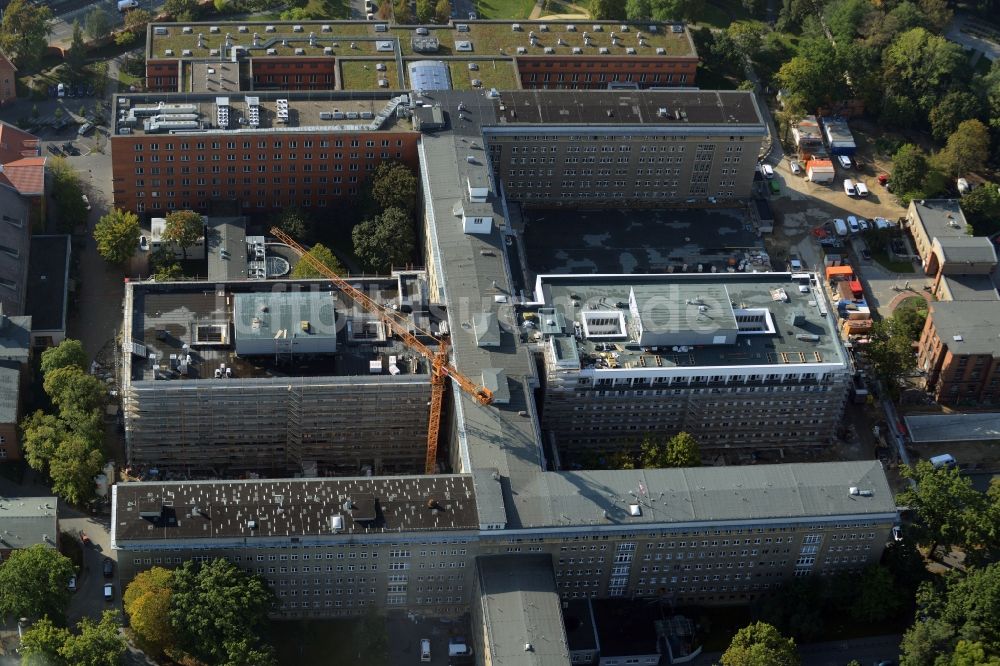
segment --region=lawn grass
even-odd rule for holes
[[[511,61],[503,60],[485,60],[475,61],[480,68],[474,72],[468,69],[469,61],[450,60],[448,61],[453,88],[457,90],[472,90],[472,79],[477,79],[481,81],[480,88],[486,89],[495,88],[499,90],[512,90],[520,88],[518,76]]]
[[[496,20],[509,19],[525,19],[529,17],[535,5],[534,0],[478,0],[476,3],[476,9],[479,19],[492,19]]]
[[[273,643],[276,649],[279,664],[301,666],[326,666],[332,664],[364,664],[368,666],[385,666],[387,662],[387,655],[374,653],[368,648],[370,637],[360,640],[357,628],[361,620],[332,620],[328,621],[310,620],[291,622],[276,622],[272,625]]]
[[[379,61],[365,61],[340,60],[342,90],[379,90],[378,79],[385,78],[389,81],[388,89],[400,89],[396,62],[392,57]],[[379,72],[375,66],[380,63],[386,67],[385,72]]]
[[[898,304],[893,313],[905,310],[912,310],[925,317],[927,316],[929,309],[927,301],[923,298],[918,296],[914,296],[905,299]]]
[[[747,20],[751,18],[742,5],[738,3],[727,3],[725,9],[719,4],[706,2],[697,17],[691,22],[700,26],[704,25],[710,27],[725,30],[733,21]]]

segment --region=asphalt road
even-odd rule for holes
[[[61,532],[76,536],[82,529],[92,541],[92,546],[83,548],[83,567],[77,578],[77,590],[71,601],[67,616],[68,621],[72,626],[83,617],[98,618],[104,610],[113,609],[121,611],[121,592],[116,564],[112,578],[105,578],[102,572],[103,561],[108,557],[115,560],[115,553],[110,549],[109,518],[102,516],[85,516],[72,511],[73,515],[61,516],[60,521]],[[102,589],[107,582],[114,586],[114,597],[112,602],[105,602]]]

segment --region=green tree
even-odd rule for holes
[[[277,226],[283,231],[291,236],[300,243],[307,243],[312,239],[313,220],[310,214],[300,208],[292,207],[283,210],[277,220]]]
[[[897,307],[892,316],[894,327],[903,332],[910,341],[914,342],[918,341],[924,328],[928,312],[926,302],[922,299],[918,297],[914,300],[920,302],[914,307],[911,302],[905,301]]]
[[[416,235],[411,218],[400,208],[386,208],[381,215],[357,225],[352,231],[354,252],[366,269],[375,272],[384,271],[393,266],[401,266],[412,260],[416,242]]]
[[[927,158],[923,150],[912,144],[904,144],[898,149],[893,158],[893,168],[891,179],[894,193],[901,194],[919,192],[921,188],[928,169]]]
[[[416,14],[417,22],[423,24],[430,23],[434,17],[435,5],[435,0],[416,0]]]
[[[77,624],[79,634],[70,634],[59,652],[68,664],[75,666],[112,666],[119,663],[126,650],[125,638],[121,635],[117,611],[105,610],[98,623],[86,617]]]
[[[334,272],[339,275],[345,275],[346,271],[336,256],[328,248],[321,244],[316,244],[307,253],[314,259],[318,261]],[[297,279],[321,278],[325,275],[312,266],[308,261],[300,259],[291,272],[290,277]]]
[[[935,107],[929,112],[929,120],[934,138],[943,143],[959,126],[963,121],[978,118],[982,112],[982,105],[980,99],[972,92],[957,90],[947,93]]]
[[[72,38],[71,44],[65,56],[65,62],[71,73],[76,76],[80,76],[83,72],[86,61],[86,47],[83,37],[83,29],[78,20],[74,20]]]
[[[803,56],[795,56],[780,67],[777,73],[777,80],[782,89],[787,91],[790,96],[799,97],[802,110],[813,111],[820,105],[829,101],[832,91],[831,82],[840,77],[832,57],[825,57],[818,60]]]
[[[873,365],[876,375],[890,386],[890,390],[897,390],[901,380],[915,369],[916,361],[909,336],[905,328],[895,321],[891,319],[875,321],[870,330],[869,341],[863,348],[863,354]]]
[[[849,41],[855,39],[866,24],[874,10],[871,3],[867,0],[835,0],[827,5],[823,11],[827,25],[837,41]]]
[[[43,375],[53,370],[70,366],[74,366],[86,371],[88,364],[88,358],[80,341],[74,339],[66,338],[58,345],[42,352],[40,362],[40,368]]]
[[[174,572],[170,620],[178,640],[178,646],[193,656],[209,663],[225,663],[231,658],[229,647],[247,640],[257,646],[267,619],[267,613],[275,597],[261,577],[249,575],[224,559],[216,559],[204,563],[186,562]]]
[[[137,8],[129,11],[125,14],[124,23],[124,28],[116,34],[115,39],[116,45],[123,46],[133,43],[145,30],[147,25],[152,19],[151,14],[146,10]]]
[[[47,414],[39,410],[21,420],[21,443],[29,466],[46,476],[49,471],[49,463],[59,446],[69,435],[65,424],[57,415]]]
[[[98,444],[76,432],[68,436],[55,451],[49,463],[49,474],[52,480],[52,490],[69,503],[80,506],[93,499],[95,495],[95,476],[100,473],[104,465],[105,457]]]
[[[415,17],[408,0],[393,0],[393,13],[396,23],[404,25],[413,24],[415,20]]]
[[[918,27],[899,35],[885,51],[883,57],[883,77],[887,92],[904,95],[916,102],[917,107],[926,113],[939,103],[947,91],[956,83],[962,81],[967,65],[967,60],[960,46]]]
[[[163,6],[163,10],[174,18],[177,22],[190,22],[196,20],[200,10],[197,0],[166,0]]]
[[[59,652],[71,634],[66,628],[57,626],[47,617],[43,617],[24,631],[20,643],[19,651],[22,656],[25,666],[61,666],[66,663]]]
[[[166,282],[180,280],[184,275],[183,270],[181,265],[175,262],[171,262],[158,265],[152,273],[153,280],[160,282]]]
[[[767,25],[760,21],[735,21],[726,28],[726,34],[733,43],[740,54],[746,58],[755,58],[762,46],[764,36],[768,31]]]
[[[916,512],[917,520],[914,531],[918,542],[933,550],[936,546],[970,545],[970,535],[975,534],[977,523],[984,514],[986,496],[974,488],[969,478],[962,475],[958,469],[936,469],[928,461],[920,461],[913,467],[900,467],[902,477],[914,480],[916,484],[907,487],[896,497],[900,505],[909,506]]]
[[[164,650],[173,645],[174,632],[170,623],[169,612],[172,594],[172,572],[162,567],[154,567],[138,574],[127,587],[123,596],[124,608],[129,617],[129,624],[148,650],[161,654]]]
[[[59,407],[61,414],[75,412],[89,412],[103,409],[105,402],[105,387],[102,381],[94,376],[89,374],[77,366],[73,365],[53,369],[45,373],[43,381],[44,390],[55,406]]]
[[[396,162],[385,162],[378,165],[373,173],[370,183],[371,197],[380,209],[397,208],[411,214],[416,204],[418,188],[418,182],[412,171],[403,164]]]
[[[782,633],[802,642],[816,641],[823,634],[824,626],[823,612],[825,607],[832,604],[825,598],[828,596],[824,578],[818,576],[794,577],[780,585],[773,594],[764,598],[759,605],[760,619],[775,627]]]
[[[739,630],[720,659],[721,666],[798,666],[800,660],[793,640],[782,636],[773,626],[762,622],[757,622]]]
[[[666,444],[665,459],[665,467],[691,467],[700,466],[701,462],[700,450],[697,442],[693,436],[686,432],[681,432],[669,439]]]
[[[62,157],[53,157],[48,160],[46,166],[51,177],[52,187],[52,196],[58,209],[59,225],[62,229],[69,231],[86,223],[88,212],[82,198],[83,191],[78,172]]]
[[[1000,229],[1000,189],[996,183],[986,182],[962,197],[961,202],[962,211],[973,230],[974,235],[981,236],[990,235]]]
[[[962,121],[948,139],[946,146],[939,154],[939,158],[944,169],[952,176],[960,176],[983,169],[989,156],[990,142],[990,136],[987,127],[980,121],[976,119]]]
[[[702,15],[705,4],[705,0],[651,0],[652,8],[652,17],[655,21],[664,22],[679,20],[686,20],[693,21],[697,19]]]
[[[187,260],[187,249],[197,243],[204,235],[204,218],[199,214],[190,210],[173,211],[167,215],[162,236],[163,241],[176,244],[181,248],[184,259]]]
[[[34,71],[44,55],[47,45],[47,39],[50,32],[53,15],[50,7],[25,0],[11,0],[3,13],[2,23],[0,23],[0,49],[13,59],[15,65],[23,71]]]
[[[435,22],[441,24],[445,24],[449,21],[451,13],[451,5],[449,0],[437,0],[435,7]]]
[[[877,623],[895,617],[903,607],[904,599],[893,575],[887,568],[877,565],[870,565],[864,569],[859,578],[855,579],[853,600],[849,605],[850,614],[857,621],[863,623]]]
[[[99,41],[104,39],[110,34],[111,26],[111,21],[107,12],[100,8],[95,8],[86,15],[84,26],[85,31],[88,37],[94,41]]]
[[[980,642],[975,642],[962,639],[957,643],[948,666],[1000,666],[1000,655],[996,654],[987,654],[986,647]]]
[[[589,7],[591,16],[596,20],[623,20],[626,16],[625,0],[591,0]]]
[[[652,13],[652,5],[651,0],[627,0],[625,9],[626,13],[626,18],[631,21],[643,20],[651,18]]]
[[[136,214],[125,210],[116,208],[101,217],[95,226],[93,234],[96,241],[99,254],[108,262],[120,265],[125,263],[134,253],[137,249],[140,236],[139,220]]]
[[[15,549],[0,566],[0,614],[5,618],[16,618],[25,617],[32,619],[48,616],[58,620],[63,618],[70,599],[70,593],[67,587],[70,579],[75,573],[70,560],[48,545],[36,544],[27,548]],[[54,544],[56,534],[49,535]]]
[[[954,638],[954,630],[949,624],[938,619],[928,619],[914,624],[905,632],[900,645],[900,666],[932,666],[936,664],[939,656],[947,654],[948,649]]]

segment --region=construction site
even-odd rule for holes
[[[425,469],[431,374],[428,360],[399,341],[378,317],[359,307],[330,282],[313,280],[221,283],[129,283],[126,288],[122,395],[128,459],[133,473],[183,477],[294,474],[313,476],[420,473]],[[398,313],[414,330],[437,331],[442,324],[428,309],[424,274],[417,272],[351,281],[374,302]]]

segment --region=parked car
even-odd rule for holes
[[[114,570],[114,562],[109,558],[104,558],[102,566],[102,570],[104,577],[109,578],[113,576]]]
[[[112,601],[114,597],[114,591],[113,584],[108,583],[103,586],[103,591],[104,601],[108,602]]]
[[[855,234],[859,233],[861,229],[858,220],[855,216],[847,216],[847,224],[850,230],[851,234]]]
[[[765,163],[761,163],[760,168],[762,175],[766,178],[773,178],[774,174],[773,167],[770,165]]]
[[[790,161],[790,169],[793,174],[797,175],[801,174],[803,170],[801,165],[796,161]]]
[[[834,220],[834,225],[837,235],[843,237],[848,235],[848,229],[847,225],[843,219],[838,218]]]
[[[864,218],[858,218],[858,223],[862,232],[867,231],[873,227],[870,222]]]
[[[62,149],[64,150],[66,154],[73,156],[77,156],[81,153],[71,141],[67,141],[62,145]]]
[[[868,196],[869,192],[868,188],[864,183],[859,181],[856,185],[857,196],[864,197]]]
[[[79,534],[81,542],[84,547],[91,547],[92,543],[89,537],[85,532],[81,530]]]
[[[843,182],[843,186],[845,193],[849,196],[857,196],[857,190],[854,181],[850,179],[845,179]]]
[[[890,229],[895,226],[892,222],[887,219],[883,217],[875,217],[873,221],[876,229]]]
[[[851,169],[852,165],[851,159],[847,156],[843,155],[838,155],[837,159],[841,167],[845,169]]]
[[[77,576],[72,576],[68,582],[67,589],[71,592],[77,592]]]
[[[420,641],[420,662],[431,662],[430,640],[423,637]]]
[[[901,526],[894,526],[892,529],[892,534],[894,541],[902,541],[903,539],[901,528]]]
[[[92,123],[87,122],[80,126],[78,130],[78,135],[82,137],[89,133],[94,127]]]
[[[91,210],[91,204],[90,204],[88,196],[85,194],[82,195],[82,200],[84,204],[85,208],[88,212]]]
[[[66,96],[66,86],[62,83],[58,83],[56,89],[57,97],[61,98]]]
[[[861,254],[863,259],[867,261],[870,261],[872,257],[871,254],[870,250],[866,247],[861,249]]]
[[[147,237],[144,236],[140,236],[139,243],[139,247],[140,251],[149,251],[149,245]]]

